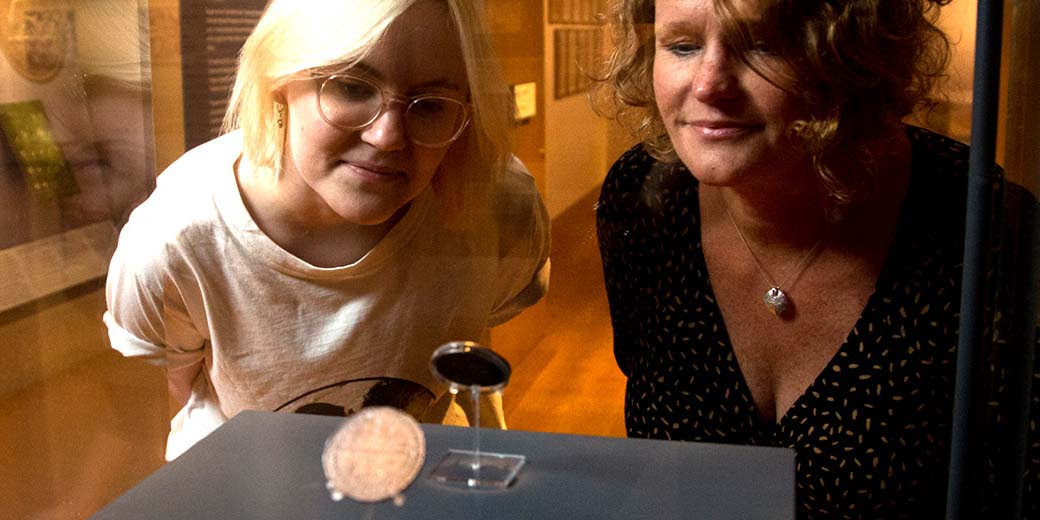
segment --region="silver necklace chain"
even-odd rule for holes
[[[765,267],[737,224],[728,206],[723,202],[724,209],[739,238],[752,257],[757,267],[761,273],[771,285],[764,297],[765,304],[774,315],[781,316],[789,306],[790,299],[782,287],[795,284],[798,279],[808,266],[810,261],[824,241],[826,234],[822,235],[803,257],[795,267],[779,284]]]

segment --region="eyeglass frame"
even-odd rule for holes
[[[321,75],[315,74],[313,78],[318,86],[317,94],[315,98],[316,106],[319,116],[329,125],[340,129],[353,131],[363,129],[371,125],[384,114],[388,106],[395,103],[399,103],[405,105],[403,115],[406,116],[410,108],[417,102],[428,99],[448,100],[460,104],[463,111],[463,119],[455,133],[446,141],[436,144],[418,143],[408,135],[408,141],[423,148],[443,148],[456,141],[462,134],[471,121],[472,105],[459,99],[444,95],[432,94],[421,94],[414,96],[403,96],[385,87],[374,80],[363,75],[351,73],[339,73],[341,74]],[[380,93],[381,101],[379,109],[371,119],[361,125],[353,126],[334,123],[328,117],[322,107],[321,99],[326,83],[341,78],[348,78],[363,82],[373,87]]]

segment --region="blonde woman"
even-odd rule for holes
[[[156,191],[132,215],[122,234],[110,268],[105,318],[113,347],[127,356],[144,358],[166,366],[171,394],[182,407],[172,421],[166,456],[171,460],[240,410],[251,409],[344,415],[370,404],[394,405],[428,421],[465,423],[465,416],[427,369],[431,352],[444,341],[479,338],[492,326],[510,318],[543,296],[548,280],[548,218],[531,178],[507,151],[511,104],[491,54],[479,3],[468,0],[360,0],[348,2],[273,1],[244,46],[223,135],[188,152],[160,175]]]

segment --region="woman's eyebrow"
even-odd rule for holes
[[[419,84],[413,85],[411,90],[415,91],[432,89],[447,90],[451,90],[461,93],[465,90],[463,86],[459,85],[455,82],[446,78],[435,78]],[[362,75],[382,82],[385,78],[377,69],[363,61],[354,63],[349,70],[358,72]]]
[[[698,26],[693,22],[688,20],[673,20],[655,27],[655,32],[659,34],[683,34],[695,30]]]

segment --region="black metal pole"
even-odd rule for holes
[[[992,168],[995,158],[1003,11],[1003,0],[980,0],[978,4],[974,74],[971,143],[962,293],[950,453],[950,467],[947,491],[947,520],[977,519],[977,487],[972,479],[979,476],[979,468],[968,454],[978,437],[976,382],[985,313],[987,258],[991,235],[988,224],[992,203]]]

